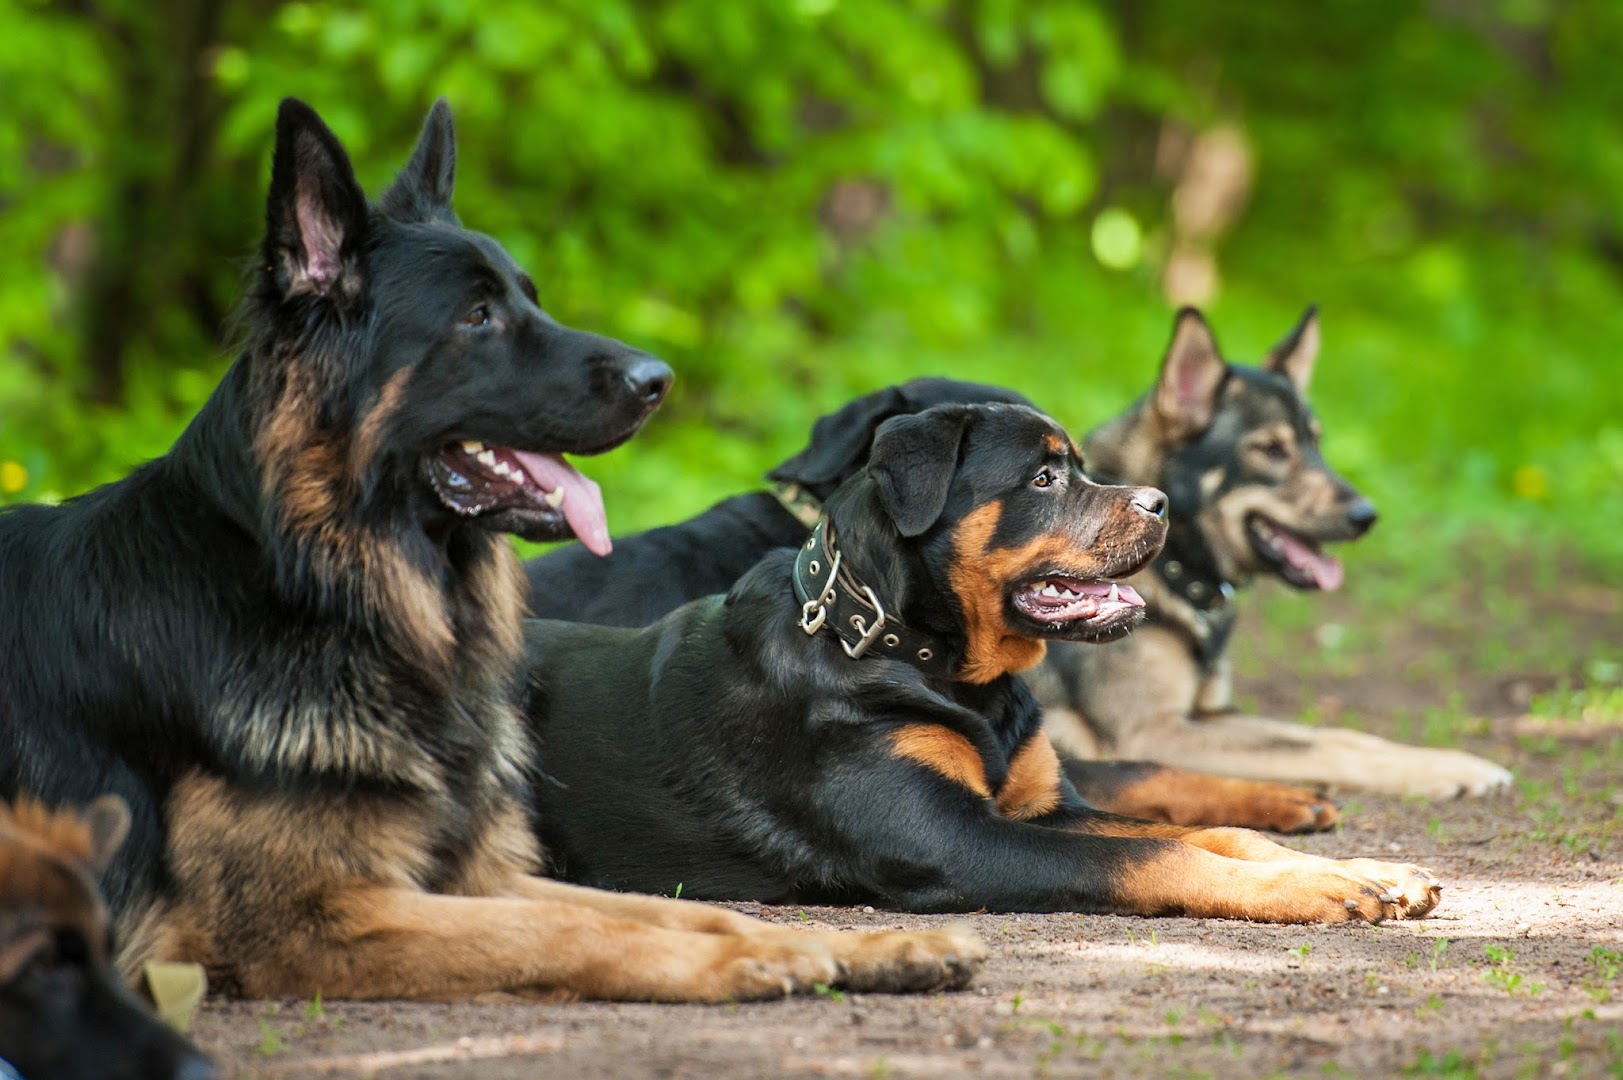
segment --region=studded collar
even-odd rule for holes
[[[876,656],[906,662],[932,677],[951,678],[954,670],[953,657],[937,638],[907,627],[895,614],[885,610],[881,598],[844,563],[832,523],[825,515],[817,521],[808,540],[798,548],[793,575],[795,596],[800,606],[799,627],[811,637],[826,628],[835,634],[848,658]]]

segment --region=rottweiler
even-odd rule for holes
[[[208,1059],[156,1017],[131,992],[112,970],[107,910],[94,884],[94,874],[108,864],[130,827],[130,813],[121,799],[108,795],[95,800],[81,813],[50,811],[30,799],[0,808],[0,1076],[20,1075],[28,1080],[209,1080],[217,1074]]]
[[[1147,625],[1131,638],[1100,649],[1056,647],[1033,679],[1051,737],[1064,749],[1081,757],[1132,757],[1259,780],[1322,784],[1387,793],[1441,797],[1498,791],[1512,779],[1507,769],[1460,750],[1407,747],[1369,734],[1330,727],[1317,728],[1241,714],[1231,704],[1228,644],[1236,622],[1235,591],[1255,578],[1271,576],[1297,589],[1330,591],[1343,584],[1343,565],[1322,544],[1357,539],[1377,520],[1375,506],[1326,463],[1320,447],[1321,425],[1305,399],[1322,338],[1316,309],[1311,308],[1257,367],[1227,363],[1205,319],[1194,308],[1180,311],[1156,386],[1125,412],[1087,435],[1083,445],[1096,475],[1120,482],[1158,485],[1168,493],[1170,526],[1165,550],[1131,582],[1147,600]]]
[[[772,488],[727,498],[691,520],[616,539],[611,553],[600,557],[580,545],[568,545],[527,561],[531,613],[537,617],[613,626],[644,627],[686,602],[726,591],[768,551],[802,545],[820,515],[823,502],[867,461],[874,435],[883,421],[943,403],[1032,403],[1011,389],[942,378],[920,378],[859,397],[815,422],[808,445],[766,474]],[[1092,805],[1127,815],[1182,824],[1234,825],[1288,832],[1308,832],[1331,828],[1339,815],[1334,805],[1315,791],[1277,784],[1242,781],[1145,762],[1097,761],[1064,754],[1061,761],[1069,779]]]
[[[641,631],[543,620],[527,623],[531,660],[525,709],[549,776],[537,788],[538,822],[559,874],[595,886],[717,899],[881,904],[919,912],[1073,910],[1325,923],[1423,915],[1437,903],[1441,886],[1422,868],[1363,860],[1336,861],[1291,851],[1247,830],[1146,823],[1091,808],[1064,777],[1021,672],[1041,660],[1048,640],[1100,642],[1123,637],[1141,619],[1142,599],[1121,581],[1147,566],[1165,540],[1164,495],[1151,487],[1103,487],[1085,478],[1081,455],[1055,421],[1026,406],[941,405],[882,424],[867,464],[830,496],[810,537],[796,549],[770,553],[726,594],[693,601]]]
[[[449,109],[436,104],[408,164],[375,205],[366,199],[341,144],[310,107],[290,99],[278,111],[264,238],[245,304],[246,343],[213,395],[167,455],[66,505],[9,508],[0,521],[0,790],[78,806],[109,788],[133,809],[130,839],[101,876],[117,919],[118,967],[130,978],[150,959],[202,963],[215,987],[246,996],[453,999],[487,992],[641,1000],[717,1001],[776,996],[825,984],[909,991],[962,983],[981,960],[982,945],[961,930],[899,935],[800,934],[703,905],[618,896],[545,880],[529,815],[535,763],[516,700],[522,682],[524,579],[508,534],[608,547],[601,497],[563,454],[595,454],[631,437],[662,399],[673,377],[666,364],[620,342],[561,325],[539,307],[534,283],[494,239],[461,227],[451,207],[456,152]]]

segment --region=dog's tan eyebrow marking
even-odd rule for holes
[[[1062,437],[1051,433],[1044,436],[1044,442],[1047,449],[1051,454],[1058,455],[1063,455],[1068,450],[1068,441]]]

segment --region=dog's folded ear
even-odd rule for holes
[[[1203,432],[1210,424],[1216,408],[1217,398],[1229,371],[1211,330],[1198,310],[1186,306],[1176,316],[1173,337],[1164,360],[1159,380],[1153,392],[1153,406],[1163,441],[1170,444],[1187,441]]]
[[[454,223],[455,217],[451,209],[456,157],[454,126],[448,103],[442,97],[434,104],[425,121],[419,140],[411,158],[378,202],[384,213],[397,220],[411,222],[442,220]]]
[[[367,225],[368,205],[344,148],[314,110],[298,99],[286,98],[278,111],[270,190],[267,202],[267,230],[263,248],[264,266],[283,298],[301,294],[357,296],[363,284],[360,257]]]
[[[1264,363],[1265,368],[1285,375],[1295,387],[1298,393],[1305,397],[1321,341],[1316,305],[1310,305],[1295,326],[1269,353]]]
[[[895,417],[885,422],[875,436],[869,468],[876,482],[882,505],[904,538],[922,534],[941,517],[957,466],[961,444],[968,426],[971,409],[962,405],[937,406],[924,412]]]
[[[816,420],[808,446],[767,473],[769,480],[819,487],[835,485],[853,473],[868,456],[877,428],[886,419],[909,410],[899,389],[893,386],[861,397]]]

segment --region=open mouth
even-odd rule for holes
[[[427,478],[443,504],[461,517],[481,519],[481,523],[534,540],[567,539],[571,534],[597,555],[607,555],[611,549],[602,497],[597,485],[557,454],[542,454],[491,445],[475,440],[447,444],[424,461]]]
[[[1057,575],[1045,575],[1016,587],[1012,595],[1013,606],[1024,618],[1054,634],[1096,640],[1117,636],[1134,626],[1142,615],[1145,601],[1133,587],[1108,580],[1087,580]]]
[[[1318,542],[1290,531],[1261,515],[1252,515],[1247,521],[1247,531],[1253,548],[1260,558],[1288,583],[1296,587],[1335,591],[1343,583],[1344,571],[1340,560],[1323,552]]]

